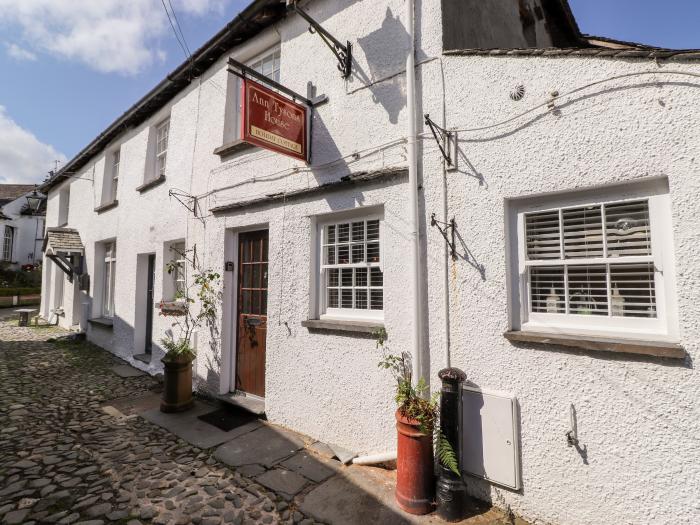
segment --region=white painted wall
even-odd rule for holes
[[[422,2],[418,18],[419,114],[428,113],[446,127],[474,128],[500,122],[542,102],[552,90],[563,92],[622,73],[658,71],[657,77],[631,77],[594,87],[553,115],[544,108],[506,126],[460,134],[460,171],[447,175],[448,217],[456,216],[458,230],[476,263],[483,265],[485,278],[464,259],[448,266],[451,358],[477,386],[514,393],[521,403],[523,492],[515,493],[470,481],[471,492],[512,508],[535,522],[566,524],[629,523],[694,523],[700,516],[695,488],[700,480],[700,419],[692,401],[700,395],[698,376],[692,367],[700,352],[698,236],[698,119],[696,79],[662,76],[669,69],[700,73],[695,64],[595,58],[442,57],[440,50],[440,12],[434,3]],[[376,365],[381,355],[373,339],[333,333],[311,333],[299,323],[310,315],[314,216],[367,206],[383,207],[385,218],[385,318],[389,351],[399,353],[410,345],[405,179],[214,217],[208,211],[212,207],[273,193],[314,186],[357,171],[406,166],[404,144],[387,144],[404,136],[406,108],[401,1],[357,2],[314,1],[307,8],[329,31],[355,43],[355,75],[346,82],[339,78],[331,52],[292,15],[261,38],[269,44],[271,32],[278,33],[282,49],[282,82],[303,94],[310,79],[331,101],[314,112],[312,169],[270,152],[250,150],[222,159],[211,152],[223,143],[227,77],[224,58],[144,124],[119,138],[122,147],[117,207],[97,215],[104,175],[104,155],[92,160],[71,183],[69,226],[80,230],[92,279],[90,295],[80,295],[67,285],[65,298],[91,302],[92,316],[99,316],[99,242],[117,238],[116,317],[112,331],[91,326],[87,337],[139,367],[157,372],[162,354],[157,344],[150,367],[132,358],[141,352],[139,330],[145,318],[136,307],[140,292],[137,256],[156,253],[156,302],[162,294],[164,243],[183,238],[196,247],[205,265],[221,270],[238,229],[269,226],[271,255],[268,312],[266,411],[271,421],[363,454],[394,449],[392,382]],[[684,366],[655,360],[514,347],[501,336],[509,327],[506,279],[505,199],[659,176],[668,176],[673,207],[681,341],[691,356]],[[421,149],[423,233],[426,268],[426,356],[434,389],[438,387],[436,374],[446,363],[444,241],[429,224],[430,213],[443,211],[442,162],[434,142],[427,137]],[[195,368],[199,388],[215,393],[228,390],[231,361],[230,300],[235,282],[225,273],[221,321],[215,332],[200,330]],[[170,113],[171,125],[167,182],[141,194],[134,189],[144,181],[149,128]],[[588,449],[588,465],[564,442],[570,402],[578,408],[580,440]],[[172,187],[200,196],[200,218],[195,218],[167,195]],[[49,194],[48,226],[57,226],[59,186]],[[157,343],[171,322],[155,315],[154,338]],[[522,82],[527,95],[519,104],[510,100],[508,93]],[[302,170],[265,181],[262,177],[296,166]],[[361,155],[329,167],[318,166],[359,151]],[[64,326],[78,323],[67,313]]]
[[[496,128],[460,133],[460,171],[447,175],[449,217],[454,216],[472,260],[484,267],[485,278],[463,259],[449,265],[451,363],[465,370],[469,380],[481,387],[509,392],[519,398],[521,415],[523,494],[519,494],[471,481],[470,489],[532,519],[561,524],[637,523],[694,523],[700,520],[697,487],[700,480],[699,413],[694,399],[700,398],[700,380],[695,365],[700,355],[698,231],[700,209],[697,205],[700,134],[694,124],[700,115],[695,99],[700,91],[700,79],[663,74],[672,69],[700,74],[698,65],[584,58],[445,57],[443,61],[447,99],[447,127],[478,128],[501,122],[545,101],[552,90],[563,93],[615,75],[653,71],[654,76],[634,76],[596,86],[561,101],[558,116],[543,108],[511,123]],[[511,345],[501,334],[509,329],[505,224],[505,199],[639,180],[648,177],[668,177],[672,204],[674,241],[680,318],[680,341],[690,355],[685,363],[651,359]],[[433,379],[445,362],[442,262],[429,258],[431,367]],[[427,177],[426,211],[442,211],[439,156],[432,144],[426,144],[423,175]],[[577,408],[579,437],[588,454],[588,465],[565,441],[571,402]],[[441,68],[434,63],[424,68],[424,85],[440,86]],[[444,241],[434,229],[428,231],[428,253],[441,251]],[[527,95],[520,103],[509,100],[509,92],[520,82],[525,86]],[[438,116],[443,111],[439,98],[424,99],[427,111]]]
[[[27,204],[26,196],[24,195],[4,205],[1,210],[3,214],[11,218],[11,221],[0,221],[0,225],[7,225],[15,228],[15,236],[14,240],[12,261],[17,263],[18,268],[22,265],[28,264],[41,263],[42,259],[41,247],[42,239],[41,222],[45,221],[43,216],[21,215],[22,208]]]

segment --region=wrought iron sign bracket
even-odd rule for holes
[[[457,158],[457,135],[455,131],[449,131],[437,125],[434,121],[430,119],[429,114],[424,114],[425,123],[430,129],[443,157],[447,164],[447,171],[455,171],[457,168],[456,162]]]
[[[291,8],[309,23],[309,32],[318,34],[326,45],[333,53],[338,61],[337,67],[341,74],[342,78],[347,78],[351,75],[352,61],[352,44],[348,41],[343,45],[317,22],[298,6],[296,0],[292,0],[289,4]]]
[[[457,260],[455,233],[455,219],[453,218],[447,223],[437,220],[434,212],[431,216],[431,226],[436,227],[450,248],[450,254],[453,260]]]
[[[269,86],[274,89],[287,95],[295,102],[300,102],[312,108],[328,102],[328,95],[320,95],[310,99],[301,95],[281,84],[263,75],[251,68],[232,58],[228,58],[228,72],[244,79],[249,77]]]

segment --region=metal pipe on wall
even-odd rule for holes
[[[413,374],[413,381],[417,382],[422,375],[422,341],[421,288],[420,245],[418,211],[418,168],[416,126],[415,51],[415,25],[414,18],[415,0],[406,0],[406,25],[409,41],[409,46],[406,63],[407,119],[408,117],[407,134],[409,214],[409,220],[411,252],[410,266],[411,276],[413,335],[412,339],[411,354]]]

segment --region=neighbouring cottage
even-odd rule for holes
[[[192,271],[178,253],[194,249],[203,265],[223,274],[218,326],[197,334],[196,387],[228,401],[258,401],[271,421],[362,454],[391,451],[395,444],[391,380],[380,368],[375,331],[385,328],[389,352],[412,352],[416,371],[438,389],[437,371],[450,364],[466,371],[464,451],[469,492],[542,523],[691,523],[700,520],[697,491],[700,468],[699,376],[693,364],[700,356],[700,240],[698,195],[700,52],[665,50],[581,35],[565,0],[526,0],[417,2],[413,22],[408,1],[308,0],[301,7],[340,42],[352,44],[349,76],[341,47],[337,58],[297,11],[276,0],[257,0],[100,135],[42,187],[48,195],[46,254],[41,313],[66,327],[86,330],[88,339],[152,374],[161,370],[161,339],[171,327],[170,319],[158,315],[157,303],[171,302]],[[287,143],[250,123],[243,83],[234,73],[241,62],[306,101],[310,134]]]
[[[46,206],[43,196],[39,195],[34,185],[8,184],[0,184],[0,234],[2,238],[0,242],[0,262],[5,264],[12,269],[20,269],[22,266],[40,264],[42,260],[42,252],[41,248],[44,235],[44,226]],[[32,208],[27,197],[37,196],[34,200],[38,205]]]

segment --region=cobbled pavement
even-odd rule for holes
[[[41,523],[96,525],[111,523],[129,524],[231,524],[313,523],[284,499],[211,458],[212,450],[201,450],[138,417],[117,418],[100,410],[108,400],[146,394],[155,384],[151,377],[121,378],[109,371],[110,366],[123,363],[107,352],[87,343],[47,342],[49,338],[67,334],[58,328],[36,327],[20,328],[2,320],[0,314],[0,519],[4,524]]]

